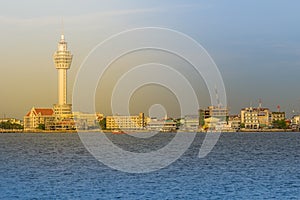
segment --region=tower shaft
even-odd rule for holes
[[[66,69],[58,69],[58,104],[61,105],[67,104],[67,73]]]

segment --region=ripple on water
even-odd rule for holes
[[[283,199],[300,197],[300,133],[229,133],[223,134],[211,153],[206,157],[201,159],[197,158],[198,152],[205,134],[198,134],[189,150],[178,160],[166,168],[155,172],[144,174],[128,174],[111,169],[94,159],[83,146],[77,134],[0,134],[0,150],[1,154],[0,161],[0,199],[15,198],[50,198],[55,199],[59,198],[124,199],[187,199],[212,198],[241,199]],[[132,140],[122,136],[110,135],[110,139],[115,139],[114,143],[128,150],[143,152],[160,148],[173,138],[175,134],[165,134],[147,140]]]

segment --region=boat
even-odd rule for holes
[[[113,129],[112,134],[124,134],[125,132],[121,130],[114,130]]]

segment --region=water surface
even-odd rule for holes
[[[144,174],[130,174],[111,169],[95,159],[83,146],[78,135],[65,133],[57,134],[45,134],[41,133],[27,134],[0,134],[0,199],[30,199],[34,198],[55,199],[174,199],[269,199],[300,199],[300,133],[224,133],[211,153],[206,157],[201,159],[197,158],[198,153],[205,134],[197,134],[194,142],[187,152],[178,160],[166,168],[155,172]],[[108,136],[124,149],[143,152],[151,147],[160,148],[174,137],[174,133],[160,135],[147,141],[133,141],[123,136],[112,135]],[[154,143],[152,147],[148,143]]]

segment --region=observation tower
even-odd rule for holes
[[[67,48],[67,42],[65,41],[64,34],[62,34],[59,42],[57,51],[54,53],[53,57],[56,68],[58,72],[58,100],[57,104],[54,105],[54,114],[57,116],[63,117],[63,116],[72,114],[72,106],[71,104],[67,104],[67,70],[70,69],[71,64],[73,55],[71,53]]]

